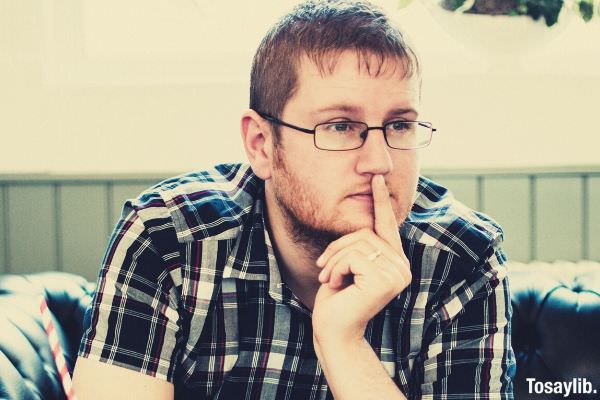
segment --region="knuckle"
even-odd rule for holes
[[[362,235],[360,236],[368,235],[373,232],[371,228],[363,227],[365,228],[361,228],[358,232]]]
[[[392,285],[394,286],[389,286],[389,287],[385,294],[386,297],[393,297],[397,295],[402,289],[399,285]]]
[[[399,279],[396,284],[395,289],[396,294],[401,292],[402,291],[408,286],[406,281],[403,279]]]
[[[355,248],[354,248],[350,250],[349,249],[348,255],[351,260],[355,260],[356,259],[363,254],[361,251]]]

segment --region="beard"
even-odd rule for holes
[[[308,256],[314,259],[318,258],[329,244],[343,236],[356,231],[365,226],[357,226],[343,219],[340,211],[334,208],[330,215],[323,215],[323,208],[319,199],[319,195],[310,184],[300,179],[287,166],[283,156],[282,145],[274,146],[274,165],[276,171],[273,175],[273,194],[278,207],[282,214],[286,230],[295,244],[301,247]]]
[[[281,146],[275,146],[274,153],[274,165],[276,171],[273,175],[273,191],[276,203],[282,214],[286,230],[295,244],[301,247],[308,256],[314,259],[318,258],[330,243],[345,235],[355,231],[361,228],[342,220],[339,211],[334,210],[332,214],[327,216],[322,215],[323,209],[320,205],[319,196],[308,182],[304,182],[288,169],[282,155]]]

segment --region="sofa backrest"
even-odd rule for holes
[[[530,392],[527,378],[533,378],[542,382],[565,382],[584,377],[600,392],[600,271],[600,263],[587,262],[571,263],[543,263],[521,264],[512,262],[507,265],[513,310],[512,325],[512,344],[517,360],[517,373],[514,385],[516,399],[564,399],[563,394],[539,395]],[[0,275],[0,399],[60,399],[64,398],[48,342],[42,326],[39,309],[40,297],[44,292],[64,351],[68,369],[72,372],[82,331],[85,310],[90,303],[94,284],[79,276],[61,272],[49,272],[29,275]]]
[[[600,394],[600,263],[590,262],[567,262],[547,263],[538,262],[528,264],[510,263],[508,267],[509,282],[513,307],[512,328],[512,345],[517,358],[517,375],[515,381],[515,399],[564,399],[563,394],[531,392],[530,384],[535,385],[534,381],[526,381],[532,377],[538,382],[570,382],[583,383],[584,377]],[[600,398],[595,395],[590,397],[571,394],[566,398]]]
[[[46,334],[42,325],[39,308],[42,294],[44,294],[56,328],[60,343],[64,350],[68,370],[72,373],[82,332],[84,313],[91,300],[93,285],[80,276],[59,272],[50,272],[30,275],[8,275],[0,276],[0,339],[0,399],[64,399],[63,389],[60,383]]]

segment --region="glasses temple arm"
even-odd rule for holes
[[[257,112],[258,114],[269,122],[284,126],[293,129],[306,133],[312,134],[316,134],[314,129],[312,130],[304,128],[299,127],[285,122],[278,119],[268,114]]]

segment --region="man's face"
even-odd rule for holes
[[[418,178],[418,150],[395,150],[387,146],[382,130],[370,130],[362,148],[346,151],[328,151],[316,149],[312,135],[280,126],[281,142],[275,149],[271,186],[276,200],[293,229],[304,231],[301,235],[332,239],[365,227],[374,228],[373,199],[371,193],[371,179],[376,174],[383,174],[390,193],[391,201],[398,223],[402,222],[410,209]],[[402,65],[391,61],[384,62],[384,72],[378,76],[370,75],[364,65],[359,68],[358,57],[354,52],[346,51],[340,57],[333,72],[321,75],[316,65],[307,58],[303,59],[299,66],[297,91],[287,103],[280,118],[288,123],[311,129],[318,123],[349,120],[366,122],[370,126],[380,126],[393,119],[416,120],[419,95],[417,79],[402,79]]]

